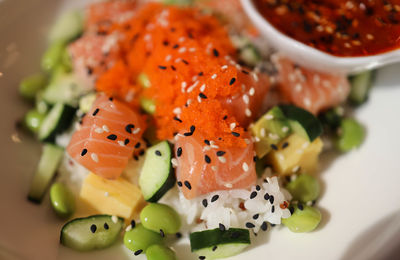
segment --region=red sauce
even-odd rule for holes
[[[400,47],[400,0],[285,0],[253,0],[257,8],[264,17],[266,19],[279,30],[288,36],[320,50],[338,56],[362,56],[378,54],[392,50]]]

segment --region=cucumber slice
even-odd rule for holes
[[[83,30],[83,13],[79,11],[73,10],[65,13],[61,15],[52,27],[49,34],[49,38],[50,42],[58,41],[65,42],[69,42],[79,37]]]
[[[86,88],[81,84],[80,84],[75,75],[71,74],[67,74],[60,72],[55,75],[52,80],[49,86],[45,90],[42,95],[42,97],[46,102],[50,104],[54,104],[60,102],[67,104],[74,107],[78,107],[79,99],[80,97],[88,92]]]
[[[361,73],[350,78],[351,86],[351,90],[349,96],[349,100],[352,104],[356,105],[360,105],[366,101],[368,97],[369,91],[372,85],[374,77],[375,72],[373,71],[366,71],[362,73]]]
[[[250,237],[248,229],[231,228],[227,230],[220,230],[218,227],[217,229],[195,232],[190,234],[190,240],[191,250],[200,256],[204,256],[208,259],[222,258],[231,256],[235,255],[239,253],[250,244]]]
[[[56,135],[60,133],[69,128],[71,124],[75,114],[75,109],[69,106],[62,103],[57,103],[50,111],[41,124],[38,132],[38,136],[41,141],[46,142],[54,142]]]
[[[322,125],[318,119],[314,115],[307,111],[298,107],[291,105],[280,105],[279,107],[282,111],[285,116],[289,119],[289,123],[291,127],[293,132],[297,133],[311,142],[321,135],[323,131]]]
[[[36,203],[40,203],[41,202],[45,192],[55,174],[59,164],[62,158],[64,153],[64,149],[52,144],[44,144],[42,154],[32,182],[28,196],[29,200]]]
[[[145,200],[151,202],[156,202],[170,189],[174,186],[176,180],[174,172],[171,163],[171,149],[167,141],[163,141],[149,148],[146,152],[144,164],[141,171],[139,179],[139,185]]]
[[[124,218],[118,218],[108,215],[94,215],[84,218],[79,218],[71,220],[62,227],[60,238],[60,243],[65,246],[80,251],[87,251],[106,248],[112,245],[118,238],[124,224]]]

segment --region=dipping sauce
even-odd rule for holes
[[[377,54],[389,51],[400,47],[400,0],[355,0],[351,1],[345,0],[252,0],[259,11],[263,16],[267,20],[276,28],[288,36],[320,50],[336,56],[364,56]]]

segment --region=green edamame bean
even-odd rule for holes
[[[181,224],[180,218],[178,214],[174,209],[167,205],[158,203],[151,203],[142,209],[140,215],[140,219],[143,226],[147,228],[156,232],[160,232],[160,230],[167,234],[174,234],[178,232],[180,228]]]
[[[293,197],[293,200],[297,200],[305,203],[309,201],[312,201],[318,198],[320,191],[320,186],[318,181],[315,177],[305,174],[300,174],[295,180],[288,183],[286,187],[286,188],[290,193]]]
[[[61,63],[62,57],[65,47],[65,43],[61,42],[63,41],[59,41],[50,45],[50,46],[44,54],[42,58],[41,64],[43,70],[48,72],[52,71]]]
[[[341,121],[340,130],[338,138],[336,142],[336,146],[340,151],[345,152],[349,151],[360,146],[364,140],[365,134],[364,127],[363,129],[362,125],[355,120],[354,119],[346,118]]]
[[[34,99],[36,95],[39,91],[40,90],[46,86],[47,82],[47,77],[43,74],[35,74],[30,76],[29,76],[24,79],[20,82],[19,91],[20,95],[28,99]]]
[[[137,82],[140,83],[138,84],[144,88],[148,88],[151,87],[151,83],[148,77],[145,73],[140,73],[137,78]]]
[[[175,260],[177,259],[174,251],[167,247],[162,245],[155,244],[147,248],[146,253],[147,260]]]
[[[52,206],[55,212],[59,217],[63,218],[67,218],[71,216],[75,211],[75,203],[73,194],[71,192],[64,184],[60,183],[55,183],[51,186],[50,191],[50,198]]]
[[[154,244],[161,244],[162,242],[162,238],[160,234],[153,231],[147,229],[141,224],[137,224],[134,228],[130,230],[125,232],[124,237],[124,243],[127,248],[135,252],[139,250],[143,250],[144,251],[150,246]]]
[[[72,61],[69,53],[67,49],[68,48],[64,48],[61,55],[61,63],[63,66],[65,71],[67,72],[71,72],[72,70]]]
[[[317,227],[321,220],[321,214],[319,210],[315,208],[305,205],[299,204],[293,206],[294,210],[292,215],[288,218],[282,219],[282,223],[289,228],[292,232],[298,233],[309,232],[313,230]]]
[[[141,108],[147,113],[150,114],[154,114],[156,107],[154,101],[150,99],[146,98],[141,98],[140,101]]]
[[[37,133],[40,127],[42,122],[44,119],[46,115],[38,112],[36,109],[31,109],[33,110],[28,111],[25,116],[24,119],[25,126],[32,132],[35,133]]]

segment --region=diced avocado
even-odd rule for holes
[[[284,115],[279,107],[274,107],[260,118],[251,128],[252,135],[256,138],[255,146],[255,150],[258,158],[261,158],[267,154],[271,149],[271,145],[276,145],[284,138],[290,134],[291,128],[288,121]]]

